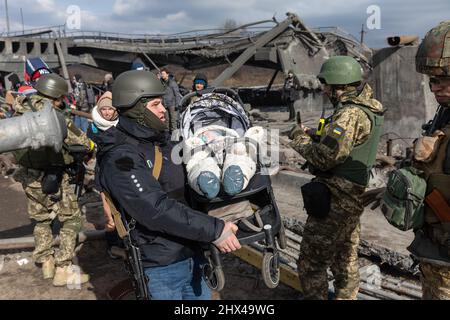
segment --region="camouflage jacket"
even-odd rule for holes
[[[0,119],[6,118],[9,117],[12,111],[11,107],[7,104],[5,103],[0,103]]]
[[[361,92],[354,91],[348,92],[341,96],[332,116],[330,118],[319,143],[315,143],[310,136],[303,132],[297,135],[291,143],[291,147],[298,152],[316,169],[326,172],[344,162],[350,154],[355,146],[362,144],[368,139],[371,132],[371,122],[367,114],[355,105],[361,105],[376,113],[383,112],[383,108],[380,102],[373,98],[373,92],[369,85],[366,84]],[[328,185],[332,193],[342,198],[344,194],[350,198],[357,201],[360,194],[364,192],[365,187],[336,176],[320,177],[317,178]],[[337,145],[332,146],[326,142],[330,140],[337,141]],[[336,130],[344,133],[336,137]]]
[[[36,94],[29,97],[21,96],[17,97],[14,104],[14,108],[15,112],[14,116],[19,116],[26,112],[34,111],[38,111],[43,109],[46,101],[48,99],[42,96]],[[88,151],[92,151],[94,147],[93,142],[87,137],[85,133],[78,129],[70,118],[66,116],[65,119],[68,130],[67,131],[68,133],[64,143],[68,145],[81,145],[85,146]],[[65,154],[66,162],[70,161]],[[34,109],[33,111],[32,106]]]

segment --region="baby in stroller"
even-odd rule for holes
[[[206,93],[198,100],[188,107],[182,117],[183,121],[183,160],[186,166],[189,185],[193,190],[209,199],[215,198],[222,189],[227,195],[234,196],[246,188],[250,180],[255,175],[257,164],[257,145],[265,141],[265,132],[263,128],[256,126],[250,128],[249,120],[240,104],[228,96],[220,93]]]
[[[261,127],[252,127],[237,92],[226,88],[216,88],[209,92],[202,92],[198,99],[190,104],[183,113],[181,119],[181,135],[183,139],[183,160],[186,166],[189,185],[190,205],[195,209],[224,220],[236,223],[239,229],[236,234],[241,246],[253,244],[257,242],[262,244],[264,249],[261,268],[264,282],[270,288],[274,288],[278,285],[280,273],[278,247],[286,248],[286,239],[283,226],[271,185],[270,177],[261,170],[262,166],[259,150],[267,143],[267,132]],[[208,262],[202,271],[208,285],[211,289],[219,291],[224,287],[225,280],[219,251],[211,244],[204,252]],[[181,105],[183,109],[183,101],[190,101],[190,94],[182,99]]]

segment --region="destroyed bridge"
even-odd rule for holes
[[[318,84],[315,77],[324,59],[332,55],[349,55],[354,57],[367,67],[370,50],[341,29],[333,27],[310,29],[295,14],[287,13],[287,18],[280,23],[275,19],[260,21],[240,26],[232,30],[197,30],[169,35],[122,34],[93,31],[68,31],[63,27],[44,28],[0,35],[0,72],[4,74],[14,72],[19,75],[23,74],[24,62],[29,57],[41,56],[53,68],[63,67],[64,77],[68,78],[66,65],[82,64],[110,71],[116,74],[129,69],[131,61],[139,57],[148,64],[151,69],[168,64],[179,65],[187,69],[193,70],[227,63],[227,68],[213,81],[212,85],[218,86],[233,75],[244,64],[274,69],[274,80],[278,72],[291,70],[297,75],[303,87],[317,88]]]

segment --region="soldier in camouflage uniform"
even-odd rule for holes
[[[78,279],[74,279],[75,271],[71,264],[76,244],[77,235],[82,226],[81,213],[77,202],[77,198],[69,185],[69,178],[63,168],[73,162],[73,158],[64,150],[58,153],[51,148],[43,148],[36,150],[27,149],[15,151],[16,160],[22,166],[13,178],[21,183],[28,199],[28,211],[31,218],[37,222],[34,229],[35,247],[33,258],[37,263],[41,263],[44,279],[53,279],[54,286],[63,286],[74,281],[79,281],[83,283],[88,281],[88,275],[80,274]],[[48,74],[41,77],[35,87],[38,93],[30,97],[18,97],[14,106],[16,116],[32,111],[38,111],[44,108],[44,103],[49,102],[58,110],[61,104],[62,96],[68,93],[68,86],[64,79],[54,74]],[[87,151],[93,150],[93,144],[66,116],[66,122],[68,130],[68,135],[64,142],[67,145],[84,145]],[[61,181],[54,194],[45,194],[42,188],[42,180],[46,172],[54,168],[59,169]],[[55,251],[52,247],[53,239],[51,225],[57,217],[62,224],[60,232],[60,243],[59,250]]]
[[[328,120],[319,142],[314,142],[307,127],[297,126],[291,133],[291,146],[308,161],[310,171],[317,177],[312,180],[328,187],[330,198],[330,210],[318,216],[309,215],[304,230],[298,263],[298,271],[303,295],[305,299],[327,299],[328,295],[327,269],[330,268],[334,276],[335,299],[356,299],[359,287],[359,268],[357,251],[360,235],[360,217],[363,211],[363,206],[359,197],[364,192],[369,180],[369,172],[375,161],[377,148],[381,132],[383,107],[373,96],[372,90],[366,83],[359,92],[362,78],[362,71],[358,62],[351,57],[343,56],[334,56],[325,62],[318,77],[324,85],[324,91],[335,107],[333,114]],[[319,194],[319,202],[326,198]]]
[[[7,115],[10,111],[10,107],[6,104],[4,103],[0,103],[0,119],[8,118],[7,117]]]
[[[416,71],[430,76],[430,87],[440,106],[434,120],[427,127],[424,136],[415,142],[413,166],[424,171],[427,187],[427,198],[432,192],[440,193],[443,200],[438,206],[431,206],[427,199],[425,208],[425,221],[423,227],[415,232],[415,239],[408,249],[419,261],[423,294],[423,299],[450,299],[450,20],[440,23],[440,24],[429,31],[420,45],[416,57]],[[415,150],[424,150],[420,147],[428,144],[433,140],[433,148],[425,148],[431,151],[428,155],[420,154]]]
[[[0,102],[0,119],[2,119],[10,117],[13,113],[12,105],[14,101],[14,97],[10,91],[7,91],[4,100],[4,102]]]

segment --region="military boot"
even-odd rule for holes
[[[53,279],[53,286],[73,286],[80,285],[89,281],[89,275],[82,273],[78,266],[70,265],[61,267],[59,265],[56,269],[55,275]]]
[[[42,264],[42,268],[43,278],[46,279],[51,279],[54,277],[55,273],[55,261],[53,257],[54,256],[49,256]]]

